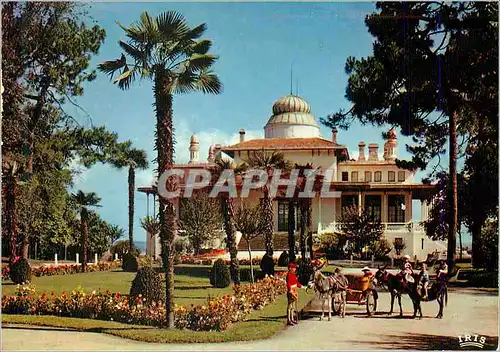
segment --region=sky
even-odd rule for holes
[[[206,160],[209,145],[216,143],[228,145],[239,141],[238,129],[246,129],[246,139],[263,137],[263,127],[272,113],[272,104],[280,97],[289,94],[291,89],[308,101],[317,120],[341,109],[348,109],[350,104],[344,97],[348,78],[344,71],[347,56],[364,57],[371,55],[373,40],[364,23],[365,16],[375,10],[374,3],[340,3],[91,3],[89,13],[97,24],[106,30],[106,39],[99,52],[91,61],[91,69],[95,69],[100,62],[118,58],[121,53],[118,41],[126,38],[117,21],[127,26],[138,20],[144,10],[154,17],[163,11],[172,10],[182,12],[191,27],[205,22],[208,28],[203,37],[214,41],[210,53],[220,56],[213,68],[224,85],[223,93],[217,96],[194,93],[174,98],[174,126],[176,134],[175,160],[178,164],[189,161],[189,138],[195,132],[200,140],[200,160]],[[132,140],[134,147],[146,150],[150,161],[150,169],[137,172],[136,186],[151,185],[154,173],[154,117],[152,85],[150,81],[138,81],[129,91],[122,91],[103,74],[99,72],[97,79],[84,85],[84,95],[76,101],[86,112],[71,106],[67,110],[84,125],[106,126],[107,129],[118,133],[120,140]],[[86,171],[75,164],[75,168],[81,171],[75,179],[74,189],[96,192],[102,199],[98,212],[108,221],[127,230],[127,171],[99,164]],[[338,142],[347,146],[352,157],[357,157],[357,142],[379,143],[381,149],[384,142],[380,134],[390,127],[361,126],[358,122],[346,131],[339,131]],[[146,195],[136,192],[134,239],[145,241],[145,232],[140,227],[140,218],[146,215]],[[405,143],[412,143],[409,139],[399,137],[399,158],[411,158],[405,150]],[[419,202],[414,202],[413,219],[420,220]],[[330,129],[321,126],[323,137],[331,138]],[[417,181],[427,174],[424,170],[416,175]],[[294,79],[291,85],[291,71]]]

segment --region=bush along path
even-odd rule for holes
[[[47,265],[36,267],[31,267],[31,276],[39,277],[43,276],[64,275],[76,274],[82,272],[81,264],[60,264],[58,265]],[[87,265],[87,272],[105,271],[120,268],[122,264],[120,260],[108,262],[100,262],[97,264],[91,264]],[[10,278],[10,266],[6,266],[2,268],[2,280],[6,280]]]
[[[35,288],[29,285],[18,288],[15,295],[8,297],[2,296],[2,314],[45,315],[105,320],[131,324],[165,327],[165,307],[161,301],[155,302],[149,302],[139,294],[131,303],[128,296],[106,292],[96,292],[86,293],[80,288],[74,290],[68,294],[63,292],[60,296],[44,294],[37,295]],[[275,301],[278,297],[286,292],[286,284],[282,278],[267,277],[255,283],[233,286],[234,294],[229,296],[217,297],[202,305],[188,307],[182,306],[175,306],[175,327],[179,329],[186,329],[198,331],[224,331],[234,323],[241,321],[252,311],[261,309],[266,305]]]

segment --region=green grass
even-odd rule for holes
[[[168,343],[198,343],[244,341],[268,338],[286,327],[286,295],[280,295],[275,302],[258,311],[254,311],[248,315],[246,321],[235,323],[228,330],[221,332],[199,332],[187,330],[168,330],[145,326],[123,324],[118,322],[73,318],[66,318],[51,316],[2,315],[2,322],[9,324],[21,324],[58,327],[83,331],[105,333],[125,338],[147,342]],[[92,289],[103,286],[107,288],[111,286],[127,291],[134,274],[119,272],[97,272],[93,273],[35,278],[39,284],[38,289],[42,287],[51,289],[66,287],[68,281],[72,284],[81,282],[83,287],[93,286]],[[208,295],[218,295],[231,294],[232,288],[218,289],[208,288],[208,278],[204,279],[196,276],[176,275],[176,286],[179,288],[175,291],[176,303],[185,304],[197,301],[203,303]],[[313,293],[306,294],[304,290],[300,290],[298,306],[300,310],[311,300]],[[81,276],[78,278],[72,278],[68,280],[72,276]]]
[[[32,278],[32,284],[35,285],[37,293],[50,293],[53,291],[59,294],[64,291],[69,292],[80,286],[86,291],[102,291],[109,290],[114,293],[128,294],[130,289],[131,283],[135,276],[135,273],[122,272],[120,268],[115,270],[98,272],[36,277]],[[231,287],[223,288],[213,288],[210,284],[208,275],[204,277],[196,276],[196,268],[185,270],[184,274],[179,274],[175,276],[175,288],[174,295],[176,303],[185,305],[206,303],[209,297],[232,294],[233,291]],[[2,281],[2,294],[7,295],[13,295],[18,286],[9,281]]]

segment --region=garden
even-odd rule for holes
[[[138,273],[124,271],[118,267],[110,268],[108,263],[100,263],[101,268],[106,264],[106,270],[78,273],[61,271],[58,275],[33,276],[29,285],[17,285],[7,279],[2,280],[2,315],[4,323],[51,326],[88,331],[98,331],[132,339],[153,342],[215,342],[259,339],[268,337],[285,327],[286,290],[282,272],[278,271],[275,277],[267,277],[254,283],[246,282],[231,287],[227,272],[227,282],[221,285],[217,283],[212,273],[216,268],[205,265],[176,265],[175,270],[174,310],[175,316],[175,329],[161,329],[165,323],[165,307],[162,301],[164,297],[164,278],[158,267],[140,267]],[[298,303],[303,307],[312,298],[302,292]],[[227,269],[227,265],[221,261],[217,264]],[[249,269],[242,265],[242,273]],[[41,269],[33,268],[35,272]]]

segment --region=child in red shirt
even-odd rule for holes
[[[288,267],[289,270],[286,277],[287,289],[287,293],[288,303],[287,310],[288,324],[292,325],[297,323],[297,320],[293,311],[297,312],[297,299],[298,295],[297,288],[302,288],[302,286],[299,282],[297,277],[295,273],[297,268],[296,264],[290,263]]]

